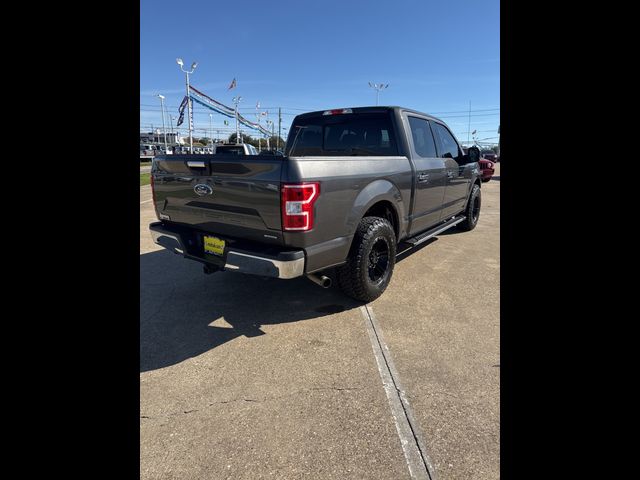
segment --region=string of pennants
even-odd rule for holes
[[[235,118],[235,110],[211,98],[194,87],[190,85],[190,96],[193,101],[207,108],[230,118]],[[249,121],[238,113],[238,122],[247,127],[258,131],[267,137],[271,136],[271,132],[258,123]],[[179,108],[179,118],[177,124],[178,126],[182,123],[184,116],[184,110],[187,104],[187,96],[185,96]]]

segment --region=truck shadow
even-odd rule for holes
[[[253,337],[266,335],[260,326],[310,320],[358,307],[362,304],[343,295],[335,285],[328,289],[323,289],[305,278],[286,280],[273,279],[223,272],[207,275],[202,274],[202,265],[166,251],[162,250],[140,255],[140,372],[150,371],[177,364],[187,359],[200,355],[240,336]]]

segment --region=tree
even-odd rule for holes
[[[285,140],[284,140],[280,137],[276,135],[269,137],[269,142],[270,148],[275,150],[278,146],[278,139],[279,141],[279,149],[283,151],[285,144]]]
[[[252,138],[251,136],[243,133],[240,133],[241,139],[243,143],[245,143],[253,145],[257,147],[258,142],[257,139]],[[236,135],[237,134],[233,133],[229,136],[229,143],[237,143],[236,140]]]

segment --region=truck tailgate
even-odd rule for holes
[[[163,220],[194,227],[206,232],[279,245],[283,243],[281,228],[280,181],[285,158],[271,155],[241,156],[230,154],[212,155],[176,155],[155,157],[152,169],[155,202],[158,215]]]

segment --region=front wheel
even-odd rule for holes
[[[479,185],[474,184],[469,198],[465,212],[466,219],[459,224],[459,228],[464,231],[468,231],[473,230],[476,226],[480,215],[481,199],[481,191]]]
[[[358,226],[346,264],[338,267],[337,272],[338,284],[345,294],[357,300],[369,302],[379,297],[386,289],[391,279],[395,263],[396,249],[396,240],[394,231],[388,220],[378,217],[364,217]]]

